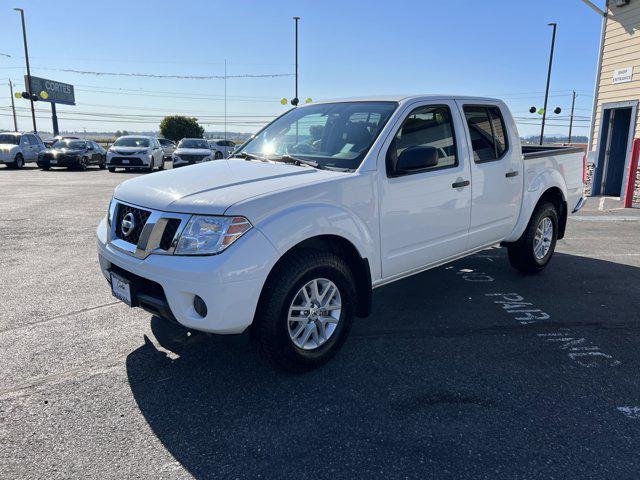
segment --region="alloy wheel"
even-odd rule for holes
[[[541,260],[546,256],[550,249],[553,236],[553,221],[548,217],[544,217],[539,223],[534,238],[534,246],[533,244],[535,259]]]
[[[308,282],[297,292],[292,301],[288,311],[287,327],[290,338],[296,347],[305,350],[313,350],[325,344],[335,332],[339,322],[342,308],[341,301],[341,296],[338,288],[332,281],[325,278],[317,278]]]

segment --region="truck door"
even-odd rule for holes
[[[518,143],[514,145],[509,140],[518,138],[516,129],[509,115],[504,113],[499,105],[487,105],[470,102],[459,102],[465,118],[467,142],[471,155],[472,207],[469,234],[469,248],[473,249],[501,241],[512,231],[516,224],[521,206],[524,174],[522,156]],[[505,119],[509,119],[511,123],[507,124]]]
[[[463,252],[466,248],[470,218],[471,193],[469,164],[465,148],[461,148],[458,138],[464,135],[463,121],[453,101],[441,101],[431,104],[413,104],[407,107],[402,121],[397,125],[397,130],[386,141],[381,152],[380,197],[380,220],[382,276],[388,278],[423,268]],[[389,159],[398,158],[409,147],[434,147],[437,151],[437,165],[400,174],[388,170]]]

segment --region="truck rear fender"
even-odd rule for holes
[[[525,231],[533,213],[538,205],[546,201],[553,203],[558,211],[559,223],[558,239],[563,238],[565,230],[567,218],[567,190],[565,181],[560,172],[554,169],[546,169],[533,177],[525,186],[520,214],[516,225],[511,233],[503,242],[508,243],[517,241]]]

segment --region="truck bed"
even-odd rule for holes
[[[567,154],[584,153],[584,149],[580,147],[560,146],[553,146],[545,145],[541,146],[533,145],[522,145],[522,152],[525,160],[549,156],[555,156]]]

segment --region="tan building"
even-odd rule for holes
[[[606,0],[605,11],[601,11],[593,2],[584,1],[603,16],[603,22],[594,101],[594,109],[590,134],[589,159],[595,165],[592,181],[591,195],[600,195],[623,196],[628,180],[633,139],[640,137],[640,123],[638,119],[638,106],[640,99],[640,0]]]

